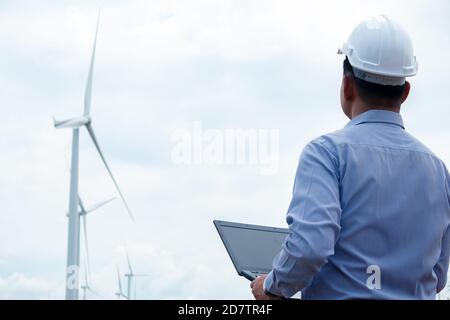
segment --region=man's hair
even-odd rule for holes
[[[365,81],[354,76],[353,68],[349,61],[347,57],[343,63],[344,74],[352,76],[355,81],[356,85],[356,89],[359,95],[363,101],[369,105],[373,105],[381,103],[398,104],[403,95],[406,85],[407,84],[397,86],[385,85],[378,84]],[[390,107],[390,105],[386,105],[386,107]]]

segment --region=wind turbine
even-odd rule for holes
[[[80,209],[79,212],[79,216],[81,217],[83,225],[83,230],[85,246],[86,254],[86,268],[89,273],[90,271],[90,265],[89,250],[87,234],[87,214],[92,212],[109,203],[116,199],[113,197],[105,201],[95,204],[91,207],[86,209],[81,199],[81,197],[78,197],[78,201]]]
[[[84,270],[85,271],[84,275],[85,279],[84,280],[84,284],[81,285],[81,288],[83,293],[82,298],[83,300],[87,300],[87,293],[88,291],[94,295],[98,297],[101,297],[98,293],[91,288],[89,283],[88,276],[88,272],[86,267]]]
[[[123,297],[123,298],[128,299],[128,298],[123,292],[122,286],[120,273],[119,268],[117,265],[118,286],[118,292],[115,293],[115,294],[119,300]]]
[[[131,299],[131,292],[132,282],[134,285],[134,299],[136,299],[136,285],[135,280],[133,283],[134,278],[137,277],[146,277],[150,275],[146,274],[137,274],[133,271],[129,257],[128,252],[126,252],[127,261],[129,272],[124,275],[127,279],[127,296],[130,301]]]
[[[100,202],[95,204],[89,208],[87,210],[80,196],[78,196],[78,203],[79,209],[78,213],[81,219],[82,219],[83,227],[84,241],[85,245],[86,263],[86,269],[89,274],[90,272],[90,265],[89,250],[87,234],[87,214],[92,212],[109,203],[116,199],[116,197],[113,197],[105,201]],[[67,167],[70,173],[70,166],[68,161],[66,157],[66,161]],[[69,212],[65,215],[69,216]]]
[[[93,142],[94,145],[111,178],[114,185],[132,220],[133,217],[126,201],[108,165],[99,145],[92,126],[92,120],[90,115],[94,64],[98,31],[100,14],[100,10],[98,11],[97,23],[91,59],[84,98],[84,111],[82,116],[60,121],[54,119],[54,124],[55,128],[71,128],[72,130],[71,176],[69,198],[68,245],[66,279],[66,299],[77,300],[79,292],[79,272],[80,250],[80,217],[78,213],[78,198],[79,154],[79,128],[84,126]]]

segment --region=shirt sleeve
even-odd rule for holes
[[[264,283],[264,289],[268,292],[280,296],[289,298],[310,284],[314,276],[327,261],[328,257],[334,254],[334,247],[340,232],[340,222],[341,210],[339,192],[339,167],[337,159],[319,140],[315,140],[306,146],[300,158],[295,179],[292,199],[287,214],[287,221],[290,231],[282,247],[281,251],[274,260],[273,269],[268,275]]]
[[[447,281],[447,274],[449,266],[450,254],[450,227],[448,227],[443,237],[441,245],[441,254],[439,259],[433,270],[438,278],[437,291],[438,293],[444,289],[446,285]],[[450,176],[449,172],[445,169],[446,177],[447,199],[448,197],[449,206],[450,208]]]

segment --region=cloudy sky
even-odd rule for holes
[[[283,226],[299,154],[307,142],[320,135],[341,128],[347,122],[338,105],[342,58],[335,53],[358,22],[371,15],[386,13],[400,21],[411,32],[420,66],[419,75],[412,80],[412,94],[403,111],[407,129],[428,145],[437,155],[450,165],[450,92],[447,79],[450,72],[450,4],[447,0],[351,1],[231,1],[143,1],[0,1],[0,87],[1,107],[0,144],[0,298],[59,299],[64,297],[69,176],[64,157],[70,157],[71,131],[53,129],[52,117],[62,118],[80,115],[98,7],[102,6],[93,95],[92,116],[98,139],[136,219],[132,224],[119,200],[87,216],[91,266],[91,286],[105,298],[113,298],[117,288],[115,267],[126,270],[125,247],[136,271],[151,275],[137,280],[137,298],[250,298],[249,282],[237,276],[212,223],[213,218],[266,225]],[[262,175],[257,165],[180,165],[172,161],[173,133],[181,129],[190,131],[197,120],[206,129],[226,130],[231,128],[279,130],[278,170],[273,175]],[[89,206],[115,195],[114,188],[86,133],[82,129],[80,153],[80,195]]]

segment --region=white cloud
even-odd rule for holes
[[[14,273],[4,278],[0,278],[0,299],[49,299],[54,297],[55,292],[64,288],[64,283],[59,283],[54,280],[17,273]]]

